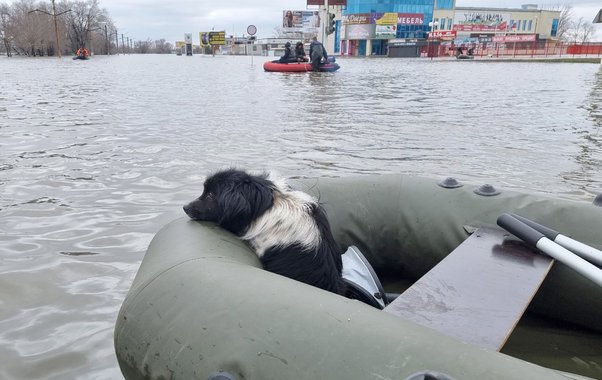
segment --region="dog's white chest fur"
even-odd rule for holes
[[[276,246],[286,246],[294,244],[299,244],[310,249],[319,246],[321,238],[318,227],[311,213],[316,201],[308,194],[298,191],[292,191],[277,185],[277,189],[274,193],[274,202],[272,207],[252,223],[242,238],[250,243],[260,259],[268,248]]]

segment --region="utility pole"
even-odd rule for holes
[[[110,42],[108,36],[107,24],[105,23],[104,27],[105,31],[105,35],[106,47],[107,55],[110,55]]]
[[[59,34],[58,29],[57,17],[61,15],[66,13],[71,12],[71,9],[65,11],[58,14],[56,12],[55,0],[52,0],[52,8],[53,12],[52,14],[45,11],[39,9],[35,9],[31,11],[27,12],[29,13],[36,12],[40,12],[48,15],[53,16],[54,20],[55,33],[56,41],[58,56],[59,60],[61,57],[61,51]]]
[[[328,0],[324,0],[325,12],[325,17],[322,19],[324,20],[322,24],[322,45],[326,45],[327,40],[327,36],[326,29],[328,27],[327,24],[329,21],[329,19]]]

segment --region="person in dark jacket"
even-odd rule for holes
[[[313,37],[310,46],[310,51],[309,53],[313,70],[315,71],[319,71],[319,67],[321,63],[322,59],[326,62],[328,62],[326,50],[321,42],[317,41],[317,37]]]
[[[291,46],[291,42],[287,42],[285,45],[284,55],[280,57],[279,62],[280,63],[287,63],[296,61],[295,54]]]
[[[296,43],[295,50],[296,58],[298,62],[308,62],[309,59],[306,56],[306,52],[305,54],[303,42],[300,41]]]

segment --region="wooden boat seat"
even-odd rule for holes
[[[483,227],[478,229],[451,253],[384,309],[387,312],[412,321],[458,339],[487,349],[500,351],[537,291],[553,264],[552,259],[531,249],[502,229],[490,227]]]

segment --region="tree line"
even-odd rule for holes
[[[72,54],[79,48],[86,48],[96,54],[137,53],[172,53],[173,45],[163,39],[154,41],[150,39],[134,41],[120,34],[106,9],[100,7],[98,0],[86,0],[74,1],[66,0],[56,3],[52,0],[48,1],[20,0],[10,4],[0,1],[0,54],[12,55],[41,56],[54,56],[59,54],[58,48],[62,54]]]

